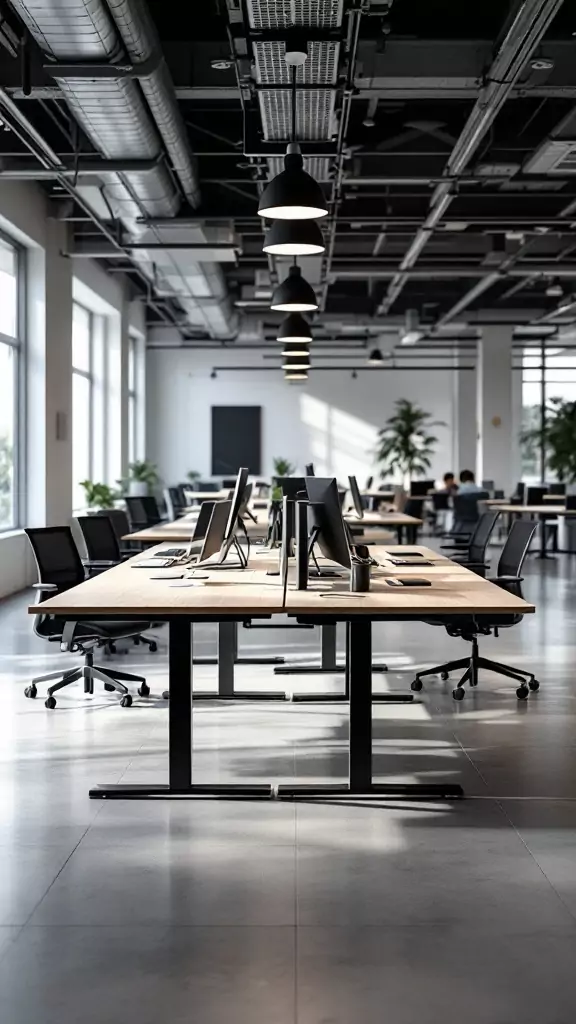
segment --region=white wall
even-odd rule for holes
[[[388,371],[360,372],[354,381],[349,371],[312,373],[306,386],[284,383],[280,370],[230,372],[221,371],[215,380],[210,378],[212,368],[227,365],[264,366],[261,353],[229,350],[207,350],[149,349],[147,363],[148,457],[157,462],[165,483],[181,481],[192,468],[209,478],[211,474],[211,406],[216,405],[262,405],[262,474],[271,475],[273,457],[287,457],[302,471],[306,462],[314,461],[317,473],[333,474],[342,479],[354,473],[362,480],[374,471],[373,451],[378,428],[384,424],[398,398],[408,398],[447,424],[434,429],[440,439],[430,475],[436,477],[454,468],[453,431],[455,402],[454,371]]]

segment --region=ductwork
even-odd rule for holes
[[[159,165],[145,172],[101,173],[105,200],[133,237],[141,237],[146,227],[141,218],[173,218],[177,214],[181,198],[176,178],[187,201],[194,207],[199,203],[198,179],[169,72],[163,60],[156,31],[146,5],[138,0],[72,0],[11,0],[12,5],[48,59],[71,63],[118,63],[127,58],[137,64],[158,58],[148,76],[139,78],[75,77],[54,75],[71,111],[101,155],[110,160],[157,160]],[[156,249],[148,257],[144,250],[138,257],[156,285],[178,298],[193,325],[199,324],[215,337],[226,337],[235,331],[235,321],[225,297],[225,281],[220,267],[214,263],[203,263],[196,274],[215,285],[214,292],[204,288],[202,298],[197,297],[189,277],[190,265],[183,254],[165,254]],[[173,176],[163,160],[162,141],[174,170]],[[86,199],[94,203],[94,193],[86,192]]]

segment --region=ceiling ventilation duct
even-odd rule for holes
[[[141,217],[172,218],[178,213],[181,197],[176,182],[162,159],[162,141],[183,194],[192,206],[199,203],[198,179],[168,70],[163,60],[155,28],[145,4],[130,0],[70,0],[11,0],[12,5],[37,43],[49,60],[73,63],[114,63],[128,58],[137,64],[158,56],[148,76],[139,79],[98,77],[55,77],[73,114],[97,150],[107,159],[128,160],[158,160],[158,166],[145,173],[132,171],[100,175],[106,202],[132,235],[139,236],[144,229]],[[165,287],[173,290],[184,308],[202,319],[204,328],[217,337],[233,333],[234,325],[224,305],[221,311],[216,308],[223,298],[224,286],[221,270],[216,264],[203,266],[207,281],[218,281],[217,293],[206,297],[207,311],[204,318],[198,313],[196,298],[186,283],[187,267],[181,265],[185,252],[170,253],[168,264],[171,279]],[[159,250],[154,250],[154,281],[162,287],[157,275],[164,275],[166,269]],[[102,212],[102,197],[87,192],[84,197]],[[145,266],[149,258],[143,250],[142,259]]]

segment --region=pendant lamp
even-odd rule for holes
[[[266,235],[263,251],[274,255],[297,256],[320,254],[325,251],[325,245],[322,233],[319,226],[315,220],[278,220],[274,221]]]
[[[313,288],[302,276],[300,267],[296,263],[290,268],[288,276],[274,291],[271,304],[271,309],[279,311],[292,312],[302,312],[318,310],[318,303]]]
[[[312,341],[312,334],[311,329],[305,318],[298,313],[293,313],[284,318],[281,325],[277,336],[277,340],[283,342],[303,342],[307,343]]]
[[[295,371],[308,370],[311,365],[309,353],[302,356],[294,355],[288,355],[282,365],[282,369],[286,371]]]
[[[286,220],[305,220],[323,217],[328,214],[327,204],[321,187],[315,179],[303,169],[303,160],[297,140],[296,125],[296,81],[297,67],[302,65],[306,58],[306,45],[294,45],[287,42],[285,58],[292,71],[292,111],[291,138],[284,160],[284,170],[273,178],[262,193],[258,212],[263,217]]]
[[[310,351],[307,345],[301,342],[291,342],[289,343],[284,343],[281,354],[284,356],[296,356],[300,357],[305,356],[309,357]]]
[[[308,373],[305,371],[286,371],[284,377],[284,379],[289,382],[304,382],[308,380]]]
[[[380,349],[374,348],[370,353],[367,361],[369,366],[380,366],[384,365],[384,358],[382,353]]]

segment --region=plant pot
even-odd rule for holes
[[[144,482],[140,481],[129,481],[129,496],[136,497],[141,497],[148,496],[149,491],[148,484]]]

